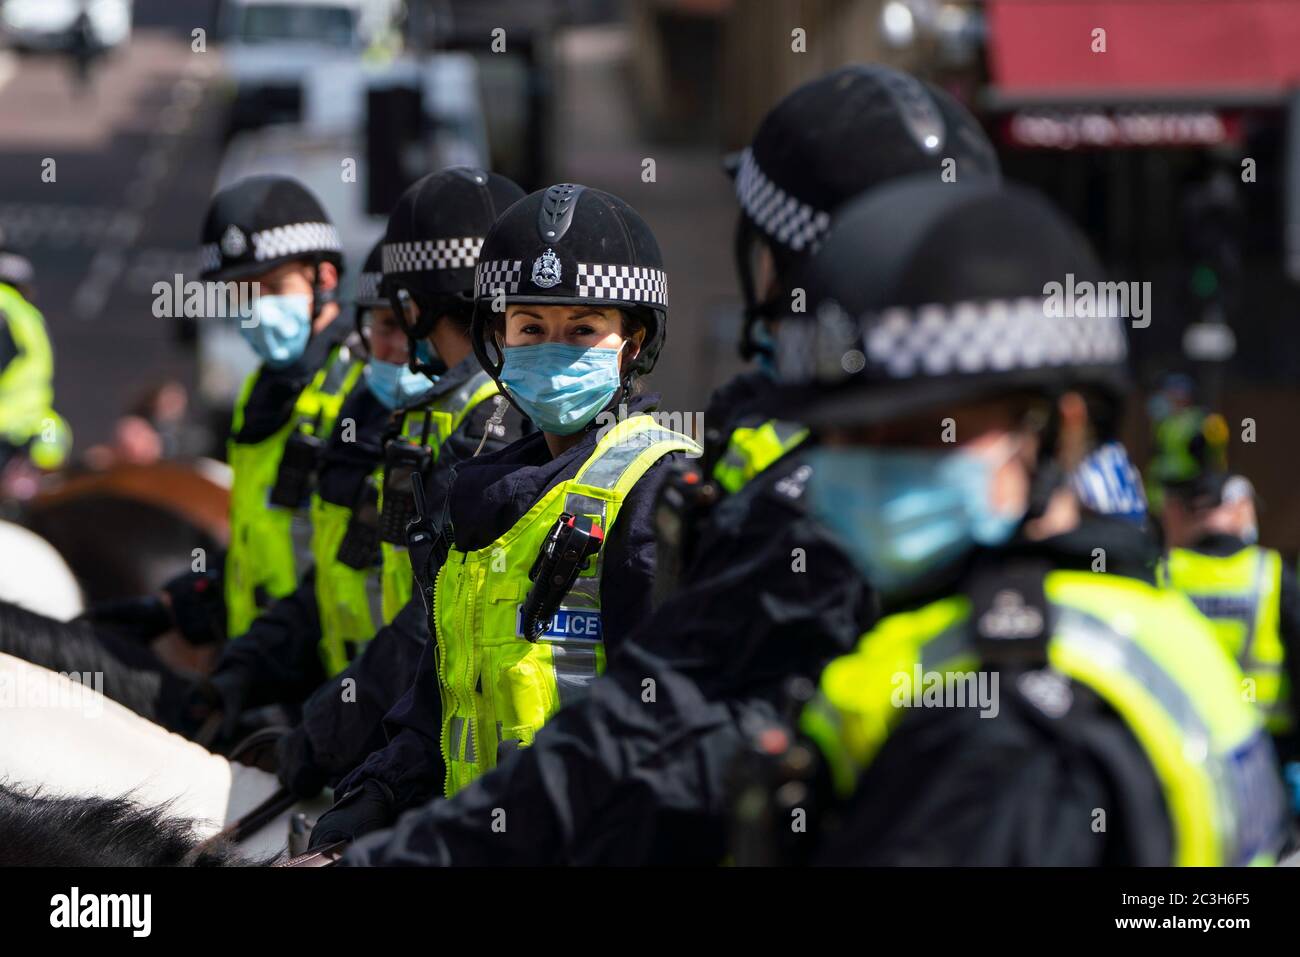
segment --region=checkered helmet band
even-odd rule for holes
[[[383,276],[381,272],[361,272],[358,277],[356,295],[356,300],[363,303],[380,301],[380,287]]]
[[[614,300],[655,305],[667,308],[666,272],[653,268],[616,265],[577,263],[577,297],[584,298]]]
[[[576,263],[576,284],[572,294],[574,298],[646,304],[667,308],[667,280],[665,271],[648,267],[585,263]],[[507,296],[519,293],[523,266],[520,260],[479,262],[476,272],[475,294],[479,297],[490,297],[503,290]]]
[[[502,290],[508,295],[516,294],[519,289],[522,266],[522,260],[495,260],[478,262],[475,277],[475,297],[492,297]]]
[[[735,189],[739,203],[749,218],[772,239],[795,252],[811,251],[815,249],[830,227],[830,214],[815,208],[790,195],[770,180],[755,160],[752,150],[747,148],[743,151],[735,179]]]
[[[428,240],[384,244],[382,251],[382,266],[384,274],[420,272],[435,270],[470,268],[475,267],[483,241],[483,237],[465,237],[459,238]]]
[[[877,378],[914,379],[1122,363],[1127,352],[1121,320],[1109,313],[1087,316],[1056,316],[1048,307],[1048,299],[1028,298],[889,309],[855,322],[831,302],[819,310],[816,320],[783,322],[777,332],[777,368],[779,379],[791,383],[828,382],[847,379],[871,365]]]
[[[262,261],[313,252],[342,252],[342,247],[337,230],[332,224],[319,222],[307,222],[280,226],[251,234],[255,260]]]

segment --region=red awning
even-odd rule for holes
[[[1280,93],[1300,85],[1300,0],[987,0],[989,60],[993,89],[1001,96],[1087,95],[1094,93],[1123,94],[1230,95],[1234,93]],[[1093,53],[1093,30],[1105,29],[1106,53]]]

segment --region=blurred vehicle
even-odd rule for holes
[[[102,50],[118,46],[129,40],[132,26],[132,0],[3,0],[0,10],[0,30],[10,46],[24,52],[73,50],[83,43],[94,49]]]
[[[337,227],[344,247],[345,267],[340,298],[346,303],[367,252],[383,233],[389,210],[405,187],[429,171],[452,165],[487,165],[489,156],[483,104],[479,96],[475,60],[466,53],[445,53],[414,60],[405,57],[383,65],[355,61],[304,71],[301,121],[240,132],[230,141],[213,188],[215,192],[245,176],[272,173],[292,175],[304,183],[322,202]],[[216,420],[225,422],[244,378],[257,366],[257,358],[240,336],[236,319],[205,319],[197,324],[199,398]],[[346,308],[340,321],[351,322],[351,310]]]
[[[223,43],[223,58],[236,90],[230,121],[230,133],[265,124],[296,121],[302,113],[303,74],[323,64],[355,62],[371,44],[387,34],[400,7],[400,0],[223,0],[218,21],[218,37]]]

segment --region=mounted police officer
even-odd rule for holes
[[[887,185],[847,208],[800,280],[809,297],[809,312],[783,322],[777,348],[784,396],[821,438],[794,493],[835,533],[881,597],[886,614],[849,654],[828,664],[800,722],[826,763],[819,778],[804,758],[788,763],[811,821],[804,850],[823,863],[1112,864],[1240,864],[1270,861],[1280,846],[1282,811],[1274,756],[1256,709],[1242,698],[1242,674],[1188,602],[1156,584],[1139,528],[1092,521],[1062,480],[1097,442],[1090,408],[1120,409],[1126,387],[1122,318],[1104,314],[1054,318],[1045,304],[1047,284],[1100,272],[1084,240],[1049,204],[1026,190],[924,182]],[[778,831],[790,831],[782,797],[768,812]],[[739,802],[746,825],[763,804],[751,793]],[[751,861],[754,844],[740,840],[738,858]],[[863,260],[883,267],[864,274]]]
[[[853,66],[801,86],[773,109],[734,168],[741,215],[737,230],[737,263],[748,309],[741,351],[760,358],[760,367],[720,389],[705,417],[705,463],[686,462],[669,477],[657,502],[656,595],[664,601],[585,700],[556,715],[554,734],[545,734],[504,773],[490,775],[460,798],[429,808],[427,818],[382,851],[437,862],[553,861],[714,863],[725,854],[723,782],[732,757],[744,742],[743,725],[773,721],[784,700],[783,682],[795,676],[813,680],[827,660],[849,649],[875,614],[870,591],[836,542],[785,493],[789,480],[801,467],[806,428],[753,406],[771,388],[772,324],[795,291],[794,271],[817,248],[834,208],[882,180],[918,171],[975,179],[997,177],[997,157],[973,117],[950,96],[889,68]],[[473,823],[484,808],[507,807],[513,819],[524,819],[529,839],[482,842]],[[617,749],[594,747],[617,727],[624,736]],[[658,690],[652,706],[644,702],[646,680]],[[626,724],[629,713],[644,714],[633,730]],[[552,823],[574,820],[561,834]]]
[[[658,397],[638,392],[637,379],[653,369],[667,332],[667,280],[656,239],[640,216],[618,197],[576,184],[561,184],[532,194],[502,215],[483,244],[476,280],[478,303],[471,331],[475,352],[511,404],[528,417],[539,432],[462,466],[451,489],[438,548],[412,555],[434,642],[422,657],[414,685],[388,716],[391,742],[339,786],[346,794],[312,833],[316,845],[389,824],[399,810],[439,794],[454,795],[509,756],[530,747],[539,730],[562,706],[580,700],[649,609],[655,543],[650,513],[657,485],[674,456],[700,451],[691,439],[658,425],[650,415]]]
[[[735,230],[734,253],[744,308],[739,351],[757,365],[716,389],[704,414],[706,451],[700,471],[666,485],[662,524],[669,536],[661,544],[661,568],[655,588],[661,599],[671,594],[691,563],[700,525],[714,500],[737,490],[808,437],[802,424],[760,413],[753,408],[770,386],[776,321],[797,294],[791,276],[819,246],[838,207],[876,185],[898,176],[928,171],[956,182],[1000,176],[994,149],[974,117],[947,93],[900,71],[878,65],[849,65],[804,84],[783,98],[761,121],[750,145],[727,161],[740,211]]]
[[[383,358],[404,358],[406,343],[399,328],[384,338],[382,320],[373,324],[368,314],[380,304],[377,293],[379,248],[376,243],[358,278],[354,302],[356,334],[346,336],[342,348],[365,362],[362,376],[355,378],[313,466],[307,515],[310,522],[308,558],[293,592],[269,604],[240,635],[228,643],[211,674],[197,683],[180,721],[181,729],[194,734],[214,712],[222,717],[218,738],[205,740],[205,744],[231,743],[246,709],[268,706],[284,706],[291,715],[316,686],[346,666],[326,651],[353,635],[353,622],[346,617],[352,606],[341,607],[334,597],[369,592],[377,610],[379,589],[377,569],[355,567],[345,561],[349,554],[342,544],[353,525],[353,510],[362,497],[362,486],[381,459],[383,433],[390,412],[369,387],[368,367]],[[368,610],[363,604],[364,621],[355,624],[370,629]]]
[[[531,429],[527,422],[501,398],[495,381],[481,369],[470,344],[469,327],[473,309],[474,267],[483,241],[496,218],[525,194],[508,178],[476,168],[455,167],[427,175],[406,190],[390,215],[362,321],[371,353],[365,382],[387,415],[379,461],[370,460],[370,473],[358,478],[349,509],[323,502],[317,516],[323,530],[320,552],[335,555],[334,570],[326,580],[318,572],[316,595],[322,622],[319,650],[332,676],[304,703],[302,723],[281,742],[279,769],[283,782],[304,796],[348,771],[384,742],[380,719],[410,685],[429,631],[419,601],[412,602],[412,567],[405,548],[406,527],[414,515],[411,479],[419,475],[427,508],[434,518],[441,516],[453,476],[469,460],[498,451]]]
[[[296,180],[281,176],[254,176],[221,190],[212,200],[203,228],[202,280],[259,284],[249,315],[240,318],[240,332],[263,362],[244,384],[233,414],[227,459],[234,472],[231,500],[231,537],[224,575],[229,636],[241,636],[269,603],[293,592],[310,562],[309,500],[320,454],[346,396],[361,377],[363,362],[343,344],[347,329],[334,321],[340,312],[336,299],[343,262],[338,234],[318,200]]]

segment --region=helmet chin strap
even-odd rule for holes
[[[1048,419],[1041,432],[1036,467],[1030,481],[1028,504],[1025,520],[1030,521],[1040,518],[1046,511],[1054,494],[1064,484],[1066,477],[1056,458],[1058,443],[1060,419],[1059,407],[1054,400]]]
[[[314,262],[314,274],[312,280],[312,294],[311,317],[313,329],[310,334],[315,335],[315,322],[323,312],[325,307],[329,304],[337,301],[337,290],[324,287],[320,279],[321,267],[324,261],[318,256]]]

